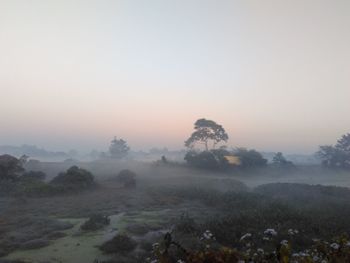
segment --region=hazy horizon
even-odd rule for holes
[[[39,1],[2,0],[0,4],[0,91],[2,95],[0,106],[0,145],[32,144],[51,150],[64,150],[75,149],[82,151],[106,149],[114,136],[124,138],[134,150],[146,150],[153,147],[184,148],[184,142],[192,131],[194,122],[200,118],[211,119],[223,125],[230,137],[228,146],[243,146],[263,151],[281,151],[287,153],[314,153],[319,145],[334,144],[341,135],[350,132],[350,48],[350,2],[345,0],[329,1],[191,1]]]

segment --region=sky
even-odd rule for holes
[[[236,0],[149,0],[101,1],[57,0],[0,0],[0,145],[34,144],[51,150],[77,150],[106,149],[113,136],[124,138],[134,150],[145,150],[155,146],[176,149],[184,148],[184,142],[193,130],[193,123],[200,118],[211,119],[224,126],[230,138],[228,146],[243,146],[264,151],[282,151],[288,153],[314,153],[320,144],[333,144],[341,135],[350,131],[350,1],[346,0]]]

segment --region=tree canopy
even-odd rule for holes
[[[191,135],[185,142],[185,146],[189,148],[194,148],[194,147],[197,143],[202,144],[204,144],[206,152],[207,151],[208,151],[210,147],[210,142],[212,142],[212,149],[215,149],[216,145],[221,142],[227,142],[228,138],[228,136],[224,128],[220,125],[215,122],[216,121],[208,120],[203,118],[197,120],[194,125],[194,130],[195,130]]]
[[[27,156],[24,155],[18,159],[19,158],[6,154],[3,155],[0,155],[0,180],[14,180],[18,178],[24,171],[24,170],[23,166],[27,159]]]
[[[337,142],[335,146],[331,145],[326,145],[320,146],[320,148],[317,154],[321,159],[322,160],[322,164],[328,167],[350,168],[350,133],[343,135]]]
[[[281,152],[277,152],[274,156],[272,162],[273,165],[279,167],[284,167],[282,168],[289,167],[294,167],[294,166],[293,162],[287,160]]]
[[[115,136],[114,138],[111,142],[111,144],[109,148],[109,151],[112,158],[120,159],[126,157],[130,149],[126,141],[122,139],[117,139]]]

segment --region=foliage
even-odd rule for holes
[[[205,119],[204,118],[196,121],[194,125],[196,126],[194,128],[195,130],[191,135],[185,142],[185,146],[192,149],[195,145],[197,143],[204,144],[205,148],[205,151],[209,151],[209,143],[212,142],[213,146],[212,145],[213,150],[217,144],[221,142],[227,142],[228,138],[228,136],[226,132],[222,126],[218,124],[214,121]]]
[[[133,188],[136,186],[136,182],[135,177],[137,176],[136,173],[133,172],[127,169],[123,169],[125,170],[120,171],[118,175],[117,174],[117,179],[119,183],[123,184],[125,188]]]
[[[350,167],[350,133],[344,135],[338,140],[336,145],[335,146],[329,145],[320,146],[320,148],[316,155],[321,158],[322,162],[323,165],[327,167],[334,168],[338,167],[339,168],[344,168],[349,169]]]
[[[267,165],[267,159],[264,159],[262,155],[257,151],[253,149],[249,150],[245,148],[237,148],[236,150],[235,148],[234,155],[237,156],[240,160],[240,167],[245,168],[252,168],[263,167]]]
[[[51,180],[50,184],[57,186],[59,186],[65,191],[71,191],[88,189],[95,186],[94,176],[88,171],[84,169],[82,169],[76,166],[72,166],[65,172],[61,173],[55,177]]]
[[[241,248],[234,248],[231,246],[215,246],[215,240],[211,237],[199,240],[205,245],[196,250],[185,250],[179,242],[172,241],[170,233],[165,234],[164,240],[161,244],[155,243],[153,251],[154,257],[147,262],[168,263],[181,263],[185,262],[192,263],[237,263],[241,262],[262,263],[272,262],[287,263],[321,263],[328,262],[341,263],[350,261],[350,242],[347,235],[340,236],[329,241],[321,240],[314,240],[313,244],[305,250],[297,251],[293,250],[293,235],[297,235],[296,231],[287,239],[281,239],[277,232],[267,232],[272,229],[267,229],[263,234],[267,248],[264,249],[256,244],[258,233],[247,233],[241,237]],[[169,254],[169,248],[171,244],[178,248],[179,253],[175,254]],[[170,234],[170,238],[165,237]],[[210,232],[208,229],[206,232]],[[169,244],[169,238],[171,241]]]
[[[211,169],[215,170],[220,169],[224,169],[229,167],[229,164],[225,156],[230,154],[229,153],[229,152],[224,149],[212,149],[214,150],[198,152],[192,150],[186,153],[185,158],[184,158],[188,164],[194,167],[206,169]]]
[[[118,140],[115,136],[114,138],[111,142],[111,144],[109,148],[109,151],[112,158],[119,159],[126,157],[130,149],[125,140],[121,139]]]
[[[23,156],[19,159],[10,155],[6,154],[2,155],[0,155],[0,181],[7,180],[14,181],[19,178],[23,171],[24,171],[23,164],[24,164],[26,160],[26,156]]]
[[[272,163],[274,166],[282,168],[291,168],[295,167],[293,163],[294,162],[289,161],[285,158],[281,152],[277,152],[273,158]]]
[[[132,239],[128,236],[124,234],[118,234],[110,240],[105,242],[100,247],[101,250],[106,253],[127,253],[135,249],[137,245],[136,241]]]

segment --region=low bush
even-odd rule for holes
[[[110,219],[106,216],[100,214],[96,214],[91,216],[90,217],[86,222],[85,222],[81,225],[80,229],[84,231],[95,231],[100,229],[110,224]]]
[[[94,181],[94,176],[88,171],[84,169],[82,169],[76,166],[72,166],[65,172],[61,173],[55,177],[51,180],[50,184],[58,187],[65,192],[69,192],[79,190],[79,191],[87,189],[90,189],[96,186],[95,179]]]
[[[124,254],[130,252],[136,248],[137,244],[135,240],[124,234],[119,234],[115,236],[115,237],[101,245],[100,248],[104,253],[119,253]]]

